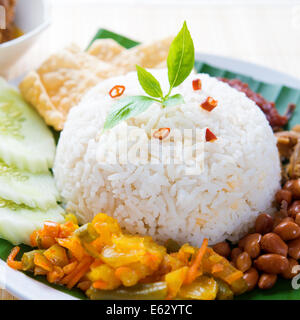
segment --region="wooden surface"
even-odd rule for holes
[[[126,1],[102,0],[52,0],[52,25],[43,35],[35,46],[10,70],[9,77],[13,78],[21,75],[31,69],[36,67],[51,53],[65,46],[70,42],[74,42],[85,48],[91,38],[99,27],[107,28],[141,41],[149,41],[161,38],[177,32],[184,20],[186,20],[195,43],[196,50],[203,53],[210,53],[233,57],[267,66],[300,78],[300,1],[291,1],[287,0],[277,1],[261,1],[249,0],[229,1],[225,0],[213,1],[199,1],[179,0],[175,1],[130,0]],[[0,299],[12,299],[9,295],[3,291]]]

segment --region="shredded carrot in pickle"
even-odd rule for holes
[[[88,256],[87,256],[82,259],[82,260],[72,272],[63,278],[60,282],[62,284],[67,285],[68,288],[72,288],[82,277],[89,269],[92,262],[92,258]]]
[[[22,268],[22,262],[20,261],[15,261],[15,259],[20,250],[20,247],[17,246],[13,248],[10,254],[7,259],[7,262],[8,266],[16,270],[21,270]]]
[[[91,281],[87,280],[83,280],[85,281],[82,281],[78,283],[77,287],[83,291],[87,291],[89,289],[91,285]]]
[[[93,283],[93,287],[96,289],[101,289],[99,290],[103,289],[106,289],[107,287],[107,283],[101,280],[99,280]]]
[[[94,259],[96,260],[91,264],[91,267],[92,269],[97,267],[103,264],[104,264],[102,260],[98,259]]]
[[[91,261],[90,261],[86,263],[78,272],[68,283],[67,286],[69,289],[73,288],[80,280],[88,271],[90,269]]]
[[[132,270],[128,267],[120,267],[116,269],[115,272],[115,276],[119,279],[121,279],[122,275],[122,274],[126,273],[130,273],[131,271]]]
[[[193,282],[196,278],[197,276],[197,272],[208,245],[208,240],[206,239],[204,239],[202,245],[198,251],[198,252],[194,261],[187,272],[187,274],[184,282],[185,284],[189,284]]]

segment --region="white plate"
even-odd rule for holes
[[[300,91],[300,79],[295,78],[286,74],[267,68],[254,64],[235,59],[225,57],[203,54],[196,54],[196,59],[220,68],[227,69],[239,73],[250,76],[259,80],[272,83],[282,84],[299,89]],[[6,274],[6,290],[19,299],[32,300],[74,300],[75,298],[69,295],[63,293],[35,280],[27,276],[20,272],[10,269],[4,262],[0,260],[0,269],[3,267]],[[11,83],[18,85],[19,80],[17,79]]]

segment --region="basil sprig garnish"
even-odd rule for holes
[[[129,96],[119,99],[113,106],[111,111],[106,119],[104,126],[104,130],[112,128],[118,124],[121,121],[137,115],[147,110],[153,102],[157,102],[161,104],[163,108],[177,105],[184,102],[183,96],[180,94],[171,95],[172,89],[178,86],[188,77],[192,70],[194,65],[194,44],[185,21],[183,27],[172,42],[170,47],[167,60],[169,87],[168,93],[164,95],[159,82],[152,74],[140,66],[136,66],[139,83],[148,96]]]

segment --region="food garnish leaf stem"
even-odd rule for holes
[[[192,70],[194,65],[194,44],[185,21],[180,31],[171,44],[167,60],[168,74],[168,78],[170,86],[166,95],[164,95],[159,82],[152,74],[145,69],[139,66],[136,66],[139,83],[148,96],[129,96],[119,99],[113,106],[111,111],[107,117],[104,126],[104,130],[112,128],[122,121],[137,115],[145,111],[155,102],[160,103],[162,108],[174,106],[184,103],[183,95],[179,94],[171,95],[173,88],[178,86],[188,77]]]

